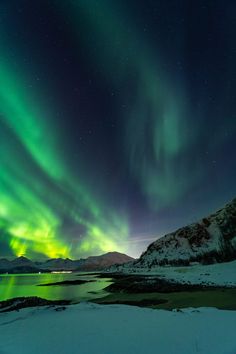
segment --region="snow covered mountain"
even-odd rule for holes
[[[101,270],[111,266],[115,264],[119,265],[127,263],[134,260],[133,258],[124,254],[117,252],[109,252],[105,254],[100,256],[91,256],[84,260],[80,260],[83,262],[79,265],[78,270],[89,271],[97,270]]]
[[[8,272],[15,273],[34,273],[39,271],[38,267],[37,266],[34,262],[25,257],[21,256],[11,261],[8,260],[4,258],[5,259],[0,259],[0,273],[4,273]]]
[[[194,262],[198,262],[202,264],[207,264],[219,262],[224,262],[236,259],[236,198],[231,202],[226,205],[226,206],[215,213],[207,217],[202,219],[198,222],[185,227],[181,228],[176,231],[166,235],[149,245],[147,249],[137,261],[132,262],[132,266],[143,268],[151,268],[158,265],[188,265]]]
[[[44,262],[34,262],[22,256],[17,258],[12,261],[5,259],[0,259],[0,273],[4,273],[8,272],[15,273],[29,273],[53,271],[93,271],[101,270],[106,268],[115,264],[123,264],[134,259],[122,253],[116,252],[110,252],[99,256],[92,256],[85,259],[74,260],[68,259],[64,259],[60,258],[50,259]]]
[[[11,266],[12,268],[17,267],[35,267],[35,263],[27,258],[23,256],[21,256],[15,259],[11,262]]]
[[[60,270],[75,270],[79,265],[80,260],[72,260],[68,258],[65,259],[61,258],[53,258],[48,260],[44,262],[36,262],[37,266],[42,269],[47,270],[55,271]]]
[[[109,252],[99,256],[91,256],[85,259],[74,260],[68,259],[56,258],[58,259],[50,259],[47,261],[42,263],[38,263],[38,265],[41,269],[58,270],[67,270],[90,271],[95,271],[105,269],[105,268],[115,264],[123,264],[134,259],[122,253],[116,252]]]

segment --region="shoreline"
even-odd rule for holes
[[[182,291],[165,293],[163,292],[151,292],[133,293],[117,292],[109,293],[105,296],[87,300],[82,302],[101,305],[126,305],[163,310],[169,310],[171,311],[177,309],[206,307],[209,308],[216,308],[220,310],[225,310],[236,311],[236,288],[224,288],[208,289],[206,288],[202,290]],[[17,297],[2,301],[0,301],[0,313],[13,311],[17,311],[23,308],[44,307],[63,307],[81,303],[81,301],[62,300],[50,300],[34,296],[30,296],[28,297]]]
[[[93,298],[89,298],[83,297],[83,301],[106,305],[114,304],[118,305],[122,304],[157,309],[163,309],[172,310],[177,308],[200,307],[214,307],[219,309],[236,310],[236,276],[235,271],[236,261],[223,264],[215,264],[207,266],[169,267],[160,267],[153,272],[144,272],[144,270],[136,273],[131,272],[112,272],[102,271],[74,274],[77,279],[65,279],[62,281],[37,284],[40,287],[59,287],[78,286],[106,279],[110,282],[99,291],[91,291]],[[30,296],[26,293],[24,298],[11,298],[0,302],[0,310],[9,301],[11,301],[11,307],[14,302],[18,303],[18,307],[33,307],[37,306],[39,302],[48,306],[58,305],[58,301],[67,301],[67,304],[78,303],[81,301],[79,297],[71,300],[64,300],[62,296],[54,300],[53,296],[48,300],[46,294],[38,294]],[[87,275],[88,279],[79,279],[80,275],[84,277]],[[95,276],[95,279],[88,278],[92,275]],[[23,305],[19,305],[22,301]]]

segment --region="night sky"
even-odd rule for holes
[[[214,211],[236,196],[236,2],[217,0],[196,1],[182,0],[39,0],[0,0],[0,256],[10,257],[23,255],[36,259],[48,257],[66,257],[77,258],[119,250],[137,258],[151,241]]]

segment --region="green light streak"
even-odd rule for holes
[[[113,222],[115,213],[105,207],[101,201],[95,201],[90,192],[79,176],[75,176],[61,158],[60,144],[53,121],[47,112],[48,111],[38,92],[32,92],[32,88],[25,87],[25,80],[13,70],[9,60],[2,58],[0,62],[0,75],[1,79],[0,94],[0,142],[0,163],[1,167],[0,180],[0,236],[3,235],[12,251],[16,256],[23,255],[36,257],[44,255],[48,257],[76,257],[117,250],[126,251],[119,244],[120,240],[128,238],[128,229],[124,220],[118,217],[119,223]],[[71,236],[65,224],[65,219],[70,228],[77,229]]]
[[[201,173],[200,167],[192,164],[192,169],[188,169],[188,151],[197,139],[197,131],[191,132],[188,122],[189,108],[187,104],[187,95],[183,84],[171,77],[163,68],[164,59],[153,50],[154,46],[149,45],[148,39],[132,25],[132,20],[127,18],[122,6],[106,0],[101,1],[81,2],[70,1],[64,8],[73,24],[75,32],[78,33],[81,42],[81,17],[83,17],[83,29],[87,36],[92,35],[96,38],[96,43],[102,43],[101,50],[97,50],[96,55],[89,58],[94,67],[104,68],[102,72],[106,80],[117,90],[133,73],[136,86],[132,93],[127,89],[127,94],[132,97],[133,104],[121,113],[124,123],[124,138],[125,155],[131,172],[137,181],[151,208],[155,210],[174,203],[192,187]],[[130,24],[128,30],[124,23]]]
[[[15,71],[14,75],[12,71],[1,59],[0,64],[0,75],[1,79],[0,92],[1,119],[7,124],[9,128],[13,130],[22,143],[27,149],[32,156],[43,169],[54,178],[61,178],[63,173],[61,167],[57,162],[57,155],[53,143],[54,136],[50,134],[50,142],[48,142],[47,135],[44,133],[53,129],[49,126],[49,119],[45,111],[39,109],[37,104],[32,97],[32,93],[29,89],[25,91],[23,80]]]

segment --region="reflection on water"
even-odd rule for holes
[[[46,273],[42,274],[19,274],[9,275],[11,274],[0,275],[0,301],[2,301],[10,298],[26,296],[36,296],[50,300],[58,300],[65,299],[75,301],[84,301],[95,298],[106,296],[108,294],[102,289],[112,283],[107,279],[102,279],[98,278],[94,275],[84,274],[78,278],[77,274],[59,274]],[[90,280],[95,280],[92,282],[80,285],[60,286],[36,286],[40,284],[56,282],[67,280],[79,280],[77,279]]]

